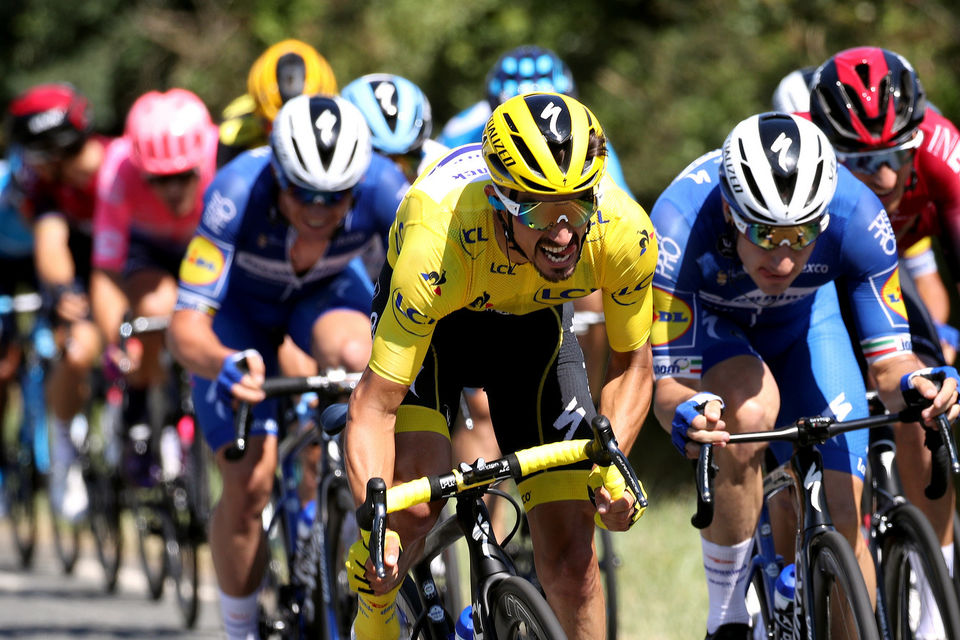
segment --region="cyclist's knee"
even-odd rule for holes
[[[93,366],[99,354],[101,346],[99,335],[95,326],[89,322],[79,322],[72,325],[63,354],[63,360],[65,365],[74,371],[85,372]]]
[[[571,539],[567,544],[539,545],[547,548],[535,550],[535,560],[539,581],[556,597],[565,598],[579,598],[595,591],[595,583],[599,576],[597,569],[597,560],[592,546],[583,540]]]

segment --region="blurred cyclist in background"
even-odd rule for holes
[[[954,124],[927,106],[925,92],[913,67],[898,53],[875,47],[862,47],[840,51],[818,68],[811,85],[811,120],[821,128],[836,148],[838,160],[879,197],[889,216],[891,228],[872,228],[890,253],[901,252],[927,237],[937,236],[955,283],[960,284],[960,165],[956,160],[960,147],[960,134]],[[922,303],[906,285],[902,291],[911,323],[913,348],[931,364],[941,364],[936,343],[938,330],[941,344],[957,344],[949,336],[949,299],[931,250],[925,256],[914,257],[905,261]],[[955,572],[952,523],[955,491],[951,482],[944,497],[931,503],[923,493],[923,484],[930,474],[930,452],[923,446],[924,432],[916,423],[896,429],[897,462],[907,498],[923,511],[940,537],[944,557],[951,575]],[[920,326],[928,312],[938,327],[927,332]],[[909,286],[910,277],[901,280]]]
[[[409,186],[400,170],[387,159],[371,151],[368,127],[356,107],[338,96],[296,96],[282,107],[273,126],[270,146],[247,151],[219,171],[206,193],[202,219],[181,266],[179,295],[168,337],[169,349],[193,375],[195,411],[223,479],[223,493],[210,522],[210,546],[221,594],[221,611],[228,638],[257,638],[257,596],[268,558],[260,515],[271,494],[277,458],[277,399],[265,399],[261,387],[264,377],[278,374],[278,346],[286,334],[322,368],[339,367],[358,372],[365,367],[371,348],[370,316],[373,286],[359,258],[371,235],[387,235],[401,198]],[[235,438],[231,405],[236,399],[256,403],[246,455],[238,462],[227,461],[225,451]]]
[[[91,281],[92,315],[107,343],[105,358],[109,369],[128,374],[124,420],[134,440],[149,441],[150,432],[147,408],[147,388],[162,384],[165,375],[159,359],[163,336],[153,334],[128,343],[128,352],[121,351],[119,329],[127,310],[138,316],[166,316],[172,313],[177,294],[177,275],[183,255],[201,217],[204,191],[216,172],[217,130],[202,99],[188,90],[176,88],[165,92],[151,91],[137,98],[128,113],[124,136],[110,143],[97,182],[97,201],[94,218],[95,235]],[[180,460],[163,460],[167,475],[175,475],[180,470],[169,465]]]
[[[85,512],[88,502],[80,468],[75,464],[76,450],[69,437],[69,423],[82,409],[89,394],[88,376],[102,349],[99,334],[90,317],[90,306],[86,291],[90,275],[91,233],[97,174],[103,161],[109,139],[93,134],[92,109],[87,99],[70,84],[37,85],[17,96],[9,105],[11,154],[19,159],[12,181],[22,196],[19,200],[22,213],[33,223],[36,275],[52,316],[61,353],[48,374],[47,400],[51,413],[51,502],[55,512],[69,519],[76,519]]]
[[[255,61],[249,71],[247,79],[247,93],[233,100],[223,111],[220,129],[220,147],[218,153],[218,166],[222,166],[244,151],[267,144],[273,120],[284,103],[297,95],[323,93],[331,95],[337,93],[337,84],[333,71],[326,59],[308,44],[296,39],[286,39],[267,48]]]

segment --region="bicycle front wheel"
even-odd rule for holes
[[[887,515],[887,526],[878,532],[879,561],[890,626],[894,640],[914,639],[924,627],[928,632],[936,630],[939,637],[960,638],[960,619],[955,590],[942,558],[939,543],[930,525],[918,508],[911,504],[900,504]],[[935,606],[932,611],[924,606],[932,602]],[[922,595],[927,588],[929,593]]]
[[[170,573],[168,542],[176,543],[176,531],[172,519],[162,504],[160,496],[136,496],[133,515],[138,537],[138,546],[141,566],[147,581],[149,597],[154,601],[162,598],[166,578]],[[151,489],[155,491],[162,491],[162,486]],[[138,492],[152,491],[149,489],[137,489]]]
[[[620,560],[615,551],[613,536],[609,530],[597,528],[597,552],[605,599],[607,627],[606,640],[616,640],[618,627],[618,593],[616,572],[620,564]]]
[[[89,470],[84,473],[90,502],[89,511],[89,521],[98,558],[104,571],[106,591],[112,593],[116,588],[122,557],[123,546],[120,525],[120,481],[116,473]]]
[[[489,621],[492,625],[492,636],[495,640],[534,639],[565,639],[566,635],[552,610],[540,592],[526,580],[517,576],[510,576],[494,585],[489,594],[490,608]]]
[[[11,521],[13,537],[18,553],[21,568],[28,569],[32,565],[37,536],[36,490],[38,483],[36,468],[26,457],[32,457],[32,452],[27,451],[11,455],[11,459],[5,470],[3,479],[6,502]]]
[[[852,638],[862,640],[879,640],[879,634],[871,602],[853,550],[843,536],[834,530],[829,530],[813,539],[811,553],[811,564],[807,571],[812,589],[812,602],[808,603],[816,638]]]

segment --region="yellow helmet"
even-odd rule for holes
[[[287,39],[271,46],[262,53],[252,65],[247,79],[248,93],[254,98],[257,113],[268,120],[272,121],[286,101],[297,95],[322,93],[333,94],[337,92],[336,80],[332,69],[327,61],[311,46],[299,40]]]
[[[573,194],[596,187],[603,175],[606,161],[605,144],[602,128],[593,113],[584,105],[572,97],[556,93],[536,92],[514,96],[496,108],[485,126],[482,138],[482,152],[494,183],[499,187],[531,193],[555,195]]]

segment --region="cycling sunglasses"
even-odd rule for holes
[[[923,138],[919,131],[912,139],[901,145],[890,148],[848,153],[839,151],[836,152],[837,160],[852,172],[870,174],[874,174],[885,165],[889,166],[891,170],[897,171],[911,161]]]
[[[579,227],[587,223],[598,209],[601,194],[597,193],[591,199],[574,199],[550,202],[539,201],[517,202],[505,196],[496,184],[492,184],[497,197],[490,196],[489,200],[495,209],[508,211],[512,215],[522,224],[531,229],[539,231],[547,230],[559,223],[566,222],[574,227]]]
[[[772,250],[782,246],[788,246],[794,250],[799,251],[811,244],[827,227],[829,220],[829,214],[824,214],[817,219],[807,223],[788,226],[779,226],[760,223],[749,223],[743,220],[733,207],[730,207],[731,217],[737,229],[746,236],[751,243],[765,250]]]
[[[145,176],[148,183],[153,186],[164,186],[176,183],[181,184],[198,177],[199,173],[194,168],[186,171],[170,174],[148,174]]]
[[[287,187],[294,198],[303,204],[308,205],[318,204],[324,206],[333,206],[339,203],[351,193],[351,190],[337,191],[319,191],[310,189],[291,183]]]

